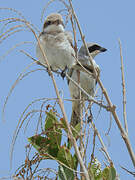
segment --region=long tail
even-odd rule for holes
[[[78,101],[76,101],[72,103],[72,112],[70,125],[74,127],[81,121],[80,116],[80,102]]]

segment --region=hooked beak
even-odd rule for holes
[[[99,49],[102,53],[103,52],[107,51],[107,49],[102,47]]]

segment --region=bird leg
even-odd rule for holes
[[[66,65],[63,71],[62,69],[61,76],[63,79],[65,78],[67,69],[68,69]]]

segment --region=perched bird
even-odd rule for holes
[[[70,32],[66,31],[65,31],[62,17],[61,15],[57,13],[52,13],[54,14],[50,14],[46,19],[43,26],[43,30],[40,34],[39,36],[40,42],[43,48],[48,60],[50,66],[53,71],[61,70],[63,72],[67,69],[72,67],[72,66],[76,64],[75,53],[72,43],[72,35]],[[45,60],[42,54],[38,44],[37,45],[36,50],[36,54],[38,59],[41,64],[47,67]]]
[[[68,71],[68,75],[75,81],[80,84],[80,85],[89,95],[94,96],[94,93],[96,84],[96,80],[93,75],[93,69],[89,60],[88,60],[89,58],[85,47],[83,46],[82,46],[79,51],[78,54],[78,61],[88,70],[90,74],[89,74],[85,72],[80,69],[78,70],[74,68],[72,68]],[[80,121],[80,108],[79,110],[80,105],[79,101],[73,101],[72,104],[72,108],[71,123],[70,123],[74,128]],[[107,49],[104,48],[95,43],[87,43],[88,50],[92,57],[93,58],[98,54],[102,52],[105,52]],[[79,95],[79,91],[77,86],[71,81],[68,80],[68,82],[70,93],[72,99],[78,99]],[[93,64],[99,75],[100,71],[99,67],[96,63],[94,59],[93,60]],[[87,96],[83,93],[81,93],[81,98],[87,98]],[[80,82],[79,81],[80,79]]]

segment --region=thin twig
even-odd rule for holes
[[[127,122],[126,107],[126,90],[125,85],[124,70],[123,58],[122,53],[122,48],[120,38],[119,41],[120,53],[121,65],[121,69],[122,81],[122,85],[123,99],[123,115],[125,128],[127,135],[128,133],[128,126]]]
[[[107,150],[105,145],[96,127],[95,126],[95,125],[92,121],[92,126],[94,130],[95,131],[98,138],[102,146],[102,148],[104,151],[106,155],[107,159],[110,164],[112,164],[112,161]]]
[[[93,141],[93,147],[91,155],[90,168],[92,164],[92,163],[94,159],[95,145],[95,143],[97,132],[94,128]]]
[[[99,105],[100,106],[106,108],[104,109],[108,109],[108,107],[103,105],[104,104],[100,103],[97,101],[91,96],[82,88],[81,88],[77,82],[75,81],[66,73],[66,75],[67,79],[73,82],[73,84],[75,84],[84,94],[88,96],[88,99],[87,100],[94,102],[94,103]]]
[[[135,177],[135,172],[130,171],[127,169],[121,166],[120,167],[127,172]]]
[[[80,153],[83,161],[83,155],[84,151],[83,144],[83,115],[82,117],[83,111],[83,107],[81,101],[79,103],[79,108],[78,106],[79,110],[79,114],[78,115],[80,119]],[[78,69],[77,72],[78,83],[80,86],[80,72]],[[82,95],[80,88],[77,89],[79,93],[78,92],[79,98],[80,100],[82,98],[81,93]],[[80,170],[82,173],[83,169],[82,166],[80,164]],[[82,180],[84,180],[84,176],[82,174],[81,179]]]
[[[100,134],[97,129],[94,123],[92,122],[94,121],[91,121],[91,125],[94,131],[94,134],[95,132],[99,140],[103,150],[106,156],[105,156],[109,163],[112,164],[112,161],[110,157],[106,147],[102,139]],[[87,140],[86,147],[87,147],[88,142],[88,138],[87,136]],[[88,115],[88,111],[84,112]],[[86,149],[88,148],[84,148]],[[89,136],[89,133],[88,134]],[[94,137],[95,137],[95,136],[94,135]]]

